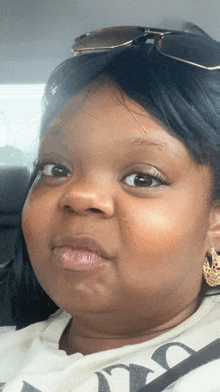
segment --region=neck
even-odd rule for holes
[[[74,317],[67,326],[60,340],[59,348],[65,351],[69,355],[79,352],[85,355],[116,348],[119,348],[128,345],[141,343],[152,339],[174,328],[193,314],[198,306],[198,302],[196,299],[184,310],[167,321],[163,322],[158,322],[154,325],[150,325],[149,319],[136,319],[134,315],[132,319],[125,318],[124,321],[120,316],[120,327],[117,323],[118,318],[114,318],[105,316],[94,316],[86,318]]]

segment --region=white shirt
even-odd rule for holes
[[[213,341],[220,337],[220,295],[205,298],[196,312],[181,324],[169,331],[149,341],[141,343],[87,355],[76,353],[68,356],[63,350],[59,350],[59,341],[71,317],[68,313],[59,310],[46,321],[33,324],[16,332],[13,327],[0,328],[0,379],[0,391],[11,392],[135,392],[174,366]],[[203,391],[200,387],[193,389],[188,385],[186,389],[175,389],[175,385],[166,390],[188,392]],[[218,391],[220,391],[220,380],[219,385]],[[214,392],[214,388],[209,391]]]

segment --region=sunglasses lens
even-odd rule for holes
[[[159,40],[157,44],[157,48],[162,54],[178,59],[193,63],[199,65],[207,67],[214,67],[220,65],[220,43],[206,36],[199,35],[195,34],[183,34],[179,33],[177,34],[168,34]]]
[[[96,30],[90,33],[85,34],[81,36],[75,40],[75,44],[72,46],[72,50],[78,51],[83,50],[100,50],[105,48],[109,49],[123,45],[143,35],[145,30],[144,28],[133,26],[135,27],[115,27]]]

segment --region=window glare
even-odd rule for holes
[[[15,85],[11,84],[6,85],[2,84],[0,87],[0,165],[6,165],[11,166],[15,165],[20,166],[27,166],[31,171],[32,169],[34,160],[36,159],[38,147],[38,142],[39,128],[41,113],[41,101],[44,90],[44,84],[19,84]]]

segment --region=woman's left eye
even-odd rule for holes
[[[161,180],[163,179],[156,178],[149,174],[145,173],[135,173],[127,176],[123,178],[123,183],[132,187],[143,187],[148,188],[153,187],[159,185],[160,185],[165,182]]]
[[[65,166],[59,164],[55,164],[49,163],[43,165],[41,171],[44,176],[48,177],[52,177],[59,178],[68,177],[70,174],[70,170],[65,167]]]

